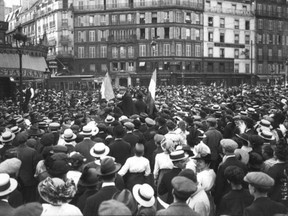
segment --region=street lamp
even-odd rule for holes
[[[13,39],[17,40],[16,41],[17,52],[19,56],[19,82],[20,100],[20,114],[22,113],[23,105],[23,93],[22,89],[23,89],[22,68],[22,58],[23,52],[22,47],[25,46],[25,42],[27,41],[27,36],[22,33],[22,27],[23,26],[19,25],[16,30],[15,34],[13,35]],[[23,42],[22,43],[22,44],[19,43]]]
[[[48,100],[48,80],[50,77],[51,73],[49,68],[46,68],[45,72],[43,73],[44,75],[46,86],[46,100]]]

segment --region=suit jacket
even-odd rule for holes
[[[85,162],[90,162],[95,160],[95,158],[94,157],[90,155],[90,149],[95,145],[95,141],[94,143],[91,139],[84,139],[83,141],[77,144],[76,143],[75,150],[75,151],[80,153],[88,160]]]
[[[211,159],[215,161],[216,160],[217,160],[219,156],[220,146],[220,140],[222,139],[222,135],[217,129],[213,128],[209,128],[205,133],[206,137],[203,140],[204,143],[210,148],[211,152]]]
[[[145,138],[143,134],[143,133],[136,129],[136,130],[133,131],[133,134],[139,137],[139,142],[141,143],[145,143]]]
[[[20,182],[22,186],[32,186],[37,185],[37,182],[35,178],[34,177],[35,170],[39,159],[37,156],[38,156],[36,150],[29,147],[25,144],[26,145],[21,145],[17,147],[17,151],[19,160],[21,160],[22,163],[19,172],[19,176]]]
[[[136,143],[138,143],[140,139],[138,136],[132,133],[126,133],[124,137],[123,136],[123,140],[129,143],[130,143],[130,144],[133,150],[135,147]]]
[[[8,216],[12,215],[12,213],[14,209],[15,208],[13,208],[8,204],[9,203],[1,200],[0,201],[0,211],[1,209],[0,214],[0,216]]]
[[[156,216],[170,216],[174,215],[185,216],[199,216],[199,214],[192,210],[186,203],[176,202],[177,203],[173,203],[166,209],[159,210],[156,214]]]
[[[235,134],[235,127],[236,127],[234,123],[230,122],[228,122],[224,128],[223,134],[223,138],[232,138]]]
[[[94,195],[90,196],[87,200],[86,204],[84,208],[83,215],[86,216],[98,216],[98,211],[100,204],[104,201],[112,199],[113,195],[118,191],[115,186],[106,186],[108,187],[103,187]]]
[[[225,162],[219,166],[216,177],[215,186],[215,193],[214,200],[216,205],[218,205],[223,196],[231,190],[230,184],[228,183],[226,177],[225,179],[224,173],[225,169],[229,166],[237,166],[243,169],[243,170],[245,174],[247,173],[247,169],[246,165],[245,165],[235,157],[228,157]]]
[[[167,126],[165,125],[166,126],[162,126],[158,128],[157,133],[163,135],[167,134],[168,132]]]
[[[142,100],[137,100],[135,103],[135,112],[136,114],[140,114],[142,112],[147,113],[147,104]]]
[[[262,198],[257,198],[250,206],[244,209],[244,211],[243,216],[272,216],[278,214],[287,214],[287,208],[281,203],[276,202],[267,197],[260,197]]]
[[[73,204],[80,209],[82,213],[84,210],[84,209],[87,199],[97,193],[97,190],[95,189],[86,189],[84,193],[78,197],[77,202],[76,200],[76,204]]]
[[[167,199],[168,200],[164,202],[166,202],[170,204],[173,202],[173,197],[172,192],[173,188],[171,182],[174,177],[178,175],[181,171],[181,169],[179,168],[173,168],[172,170],[164,174],[162,180],[161,178],[161,182],[159,184],[158,191],[159,195],[163,195],[167,193],[168,193]]]
[[[109,145],[110,151],[109,155],[113,157],[114,157],[116,162],[121,164],[122,166],[126,162],[127,158],[131,156],[131,151],[132,149],[130,144],[122,139],[118,139],[116,140],[115,140]]]

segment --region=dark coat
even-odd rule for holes
[[[77,206],[81,211],[82,213],[84,210],[84,209],[87,199],[98,192],[97,191],[96,189],[86,189],[83,194],[79,196],[76,202],[75,206]]]
[[[104,201],[112,199],[113,195],[118,191],[116,187],[114,186],[109,186],[101,188],[95,195],[90,196],[87,200],[86,204],[84,208],[83,215],[86,216],[96,216],[98,215],[98,211],[100,204]]]
[[[147,105],[143,100],[139,100],[139,98],[134,104],[135,108],[135,112],[136,114],[140,114],[142,112],[147,113]]]
[[[140,130],[136,129],[133,131],[133,134],[139,137],[139,142],[141,143],[145,143],[145,138],[143,134]]]
[[[0,216],[8,216],[12,215],[13,210],[15,210],[8,204],[9,203],[1,200],[0,201],[0,211],[1,209],[0,214]]]
[[[216,176],[215,187],[215,193],[214,200],[216,205],[218,205],[221,200],[222,197],[231,190],[231,187],[224,175],[224,172],[227,167],[232,166],[237,166],[244,170],[245,175],[247,173],[247,169],[246,165],[245,165],[235,157],[230,157],[226,159],[226,161],[222,164],[220,165]]]
[[[194,211],[185,203],[182,203],[178,202],[170,205],[167,209],[160,210],[155,214],[158,216],[170,216],[174,215],[185,216],[198,216],[199,214]]]
[[[235,136],[235,124],[231,122],[228,122],[224,128],[223,134],[223,138],[228,138],[226,139],[231,138]]]
[[[140,139],[137,135],[136,135],[132,133],[126,133],[124,137],[123,136],[123,140],[127,142],[131,145],[132,149],[134,149],[137,142],[138,143]]]
[[[173,188],[171,182],[174,177],[178,175],[181,171],[181,169],[179,168],[173,168],[172,170],[164,174],[162,180],[161,178],[161,182],[159,184],[158,191],[159,195],[163,195],[167,193],[168,193],[167,199],[168,200],[164,202],[167,202],[169,204],[171,204],[173,201],[173,197],[172,192]]]
[[[211,159],[215,161],[216,159],[217,161],[219,157],[220,147],[220,140],[222,139],[222,135],[217,129],[213,128],[209,128],[205,133],[206,136],[203,140],[204,143],[210,148],[211,152]]]
[[[127,158],[131,156],[131,151],[132,149],[130,144],[122,139],[116,139],[109,145],[110,151],[109,155],[113,157],[114,157],[116,162],[121,164],[123,166],[127,159]]]
[[[260,197],[262,198],[257,198],[250,206],[244,209],[244,211],[243,216],[272,216],[276,214],[287,214],[287,208],[282,204],[274,201],[267,197]]]
[[[76,143],[75,150],[77,152],[78,152],[84,156],[87,160],[86,162],[90,162],[95,160],[95,158],[94,157],[90,155],[90,149],[95,145],[95,141],[94,143],[91,139],[84,139],[83,141],[77,144]]]
[[[162,126],[158,128],[157,133],[163,135],[167,134],[168,132],[167,126],[165,125],[166,126]]]

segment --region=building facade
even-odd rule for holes
[[[228,84],[239,84],[239,82],[247,81],[251,75],[255,73],[255,57],[254,53],[255,47],[255,26],[254,9],[251,1],[235,0],[224,1],[222,0],[205,0],[204,23],[204,70],[209,73],[219,74],[216,78],[218,82],[228,82]]]
[[[280,81],[285,74],[287,74],[286,65],[288,53],[288,9],[286,0],[258,0],[255,2],[256,8],[256,18],[257,38],[256,36],[257,44],[256,48],[257,56],[256,67],[257,73],[259,78],[265,82],[276,81]]]
[[[202,59],[203,55],[203,12],[204,6],[202,0],[107,0],[97,1],[79,0],[75,0],[73,5],[74,11],[74,22],[75,60],[79,73],[95,74],[95,76],[103,76],[107,70],[111,73],[112,80],[116,86],[121,85],[127,86],[132,85],[148,85],[153,70],[158,69],[158,80],[163,84],[167,84],[171,83],[176,84],[190,84],[194,75],[200,75],[203,71],[203,63]]]
[[[23,26],[23,33],[28,36],[29,40],[28,43],[35,45],[41,43],[45,40],[45,43],[48,47],[48,52],[47,61],[50,69],[53,75],[62,74],[73,73],[74,69],[74,64],[73,33],[73,11],[69,9],[73,0],[65,0],[61,1],[53,0],[39,0],[28,7],[20,7],[16,18],[15,12],[11,12],[7,17],[9,20],[9,29],[7,33],[13,32],[18,25]],[[12,34],[10,34],[10,39],[8,35],[8,42],[12,40]]]

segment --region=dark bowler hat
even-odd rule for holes
[[[96,168],[96,170],[97,174],[101,176],[105,176],[113,174],[119,171],[121,167],[121,164],[117,163],[114,162],[114,158],[110,157],[106,157],[101,160],[101,166]]]

